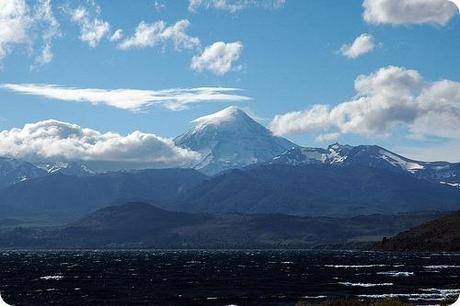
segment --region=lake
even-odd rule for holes
[[[395,297],[418,304],[436,304],[448,298],[453,298],[460,293],[460,254],[402,254],[381,252],[269,250],[214,251],[204,250],[191,251],[179,250],[162,251],[156,250],[86,251],[0,251],[0,291],[6,302],[16,305],[214,305],[292,305],[301,300],[318,302],[327,297],[353,297],[368,299]]]

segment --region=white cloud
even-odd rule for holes
[[[272,131],[277,135],[298,134],[312,132],[318,130],[331,128],[332,124],[330,117],[330,107],[326,105],[314,105],[309,109],[302,111],[291,112],[275,116],[270,125]]]
[[[100,7],[96,4],[94,0],[88,0],[87,3],[90,4],[86,7],[82,5],[75,9],[65,8],[65,11],[71,15],[71,20],[76,23],[80,26],[80,40],[87,43],[91,47],[95,47],[100,43],[101,39],[109,35],[110,31],[110,24],[100,18]]]
[[[119,43],[118,47],[124,50],[134,48],[140,48],[153,47],[159,45],[165,47],[168,42],[172,42],[176,50],[179,51],[183,49],[192,49],[198,47],[200,44],[200,40],[196,37],[189,36],[186,32],[187,29],[190,25],[190,21],[183,19],[168,27],[164,21],[160,21],[150,24],[143,21],[138,25],[133,36],[127,38]]]
[[[223,42],[215,42],[215,43],[205,48],[202,54],[198,56],[194,56],[192,59],[191,68],[196,71],[201,72],[207,69],[217,75],[222,75],[232,70],[234,62],[236,62],[240,57],[243,47],[242,43],[240,42],[227,43]]]
[[[15,47],[22,45],[27,47],[33,54],[35,48],[41,49],[40,54],[35,57],[36,65],[48,64],[53,58],[52,48],[52,42],[54,38],[60,34],[59,28],[59,24],[53,14],[50,0],[39,0],[34,7],[29,7],[24,0],[2,0],[0,4],[0,61],[6,57]]]
[[[425,81],[417,71],[398,67],[390,66],[381,69],[372,74],[359,76],[355,81],[356,96],[352,99],[334,106],[322,105],[315,105],[303,111],[277,115],[271,123],[271,129],[278,135],[307,133],[312,132],[350,134],[356,134],[366,136],[389,136],[398,127],[405,127],[408,131],[408,137],[416,138],[435,137],[460,140],[460,83],[447,80],[433,82]]]
[[[431,24],[446,25],[453,17],[459,13],[458,7],[452,2],[448,0],[364,0],[363,5],[365,11],[363,15],[365,21],[372,24],[389,24],[398,25],[421,24]]]
[[[191,88],[186,89],[182,88],[159,90],[115,89],[111,90],[102,89],[65,87],[47,84],[1,84],[0,88],[4,88],[18,93],[37,96],[64,101],[87,102],[95,105],[100,104],[106,105],[117,108],[133,111],[138,111],[144,109],[149,106],[156,105],[162,106],[168,109],[177,111],[185,109],[191,104],[217,102],[229,102],[245,101],[251,99],[247,97],[235,94],[240,89],[231,88],[213,87]]]
[[[322,134],[318,136],[317,136],[315,140],[319,142],[331,143],[331,142],[335,141],[340,137],[340,133],[329,133],[327,134]]]
[[[53,52],[51,50],[51,45],[47,44],[43,46],[43,48],[40,55],[36,57],[36,63],[39,65],[43,65],[47,64],[51,62],[54,56]]]
[[[211,9],[209,8],[226,11],[234,13],[240,10],[248,8],[255,8],[276,9],[281,7],[285,5],[286,0],[189,0],[189,11],[194,12],[200,8]]]
[[[51,0],[39,0],[38,3],[35,14],[35,18],[36,24],[42,28],[41,32],[41,36],[43,43],[42,49],[40,55],[37,56],[35,61],[37,65],[43,65],[47,64],[51,62],[53,58],[52,46],[52,42],[55,37],[60,36],[60,24],[54,16],[52,11]]]
[[[122,29],[117,29],[111,36],[109,39],[110,41],[115,42],[120,40],[123,39],[124,36],[123,31]]]
[[[166,4],[162,1],[154,1],[153,7],[156,12],[159,12],[165,9],[166,8]]]
[[[30,10],[24,0],[9,0],[5,1],[1,1],[0,4],[0,59],[3,59],[14,45],[30,43],[31,39],[28,32],[31,26],[33,21],[30,15]]]
[[[176,166],[185,165],[196,160],[200,157],[198,153],[177,147],[172,140],[160,137],[154,134],[149,134],[136,131],[125,136],[113,132],[102,133],[93,129],[83,128],[77,125],[54,120],[48,120],[27,124],[22,128],[0,131],[0,155],[24,159],[30,161],[53,160],[84,161],[96,161],[108,163],[129,164],[159,165]]]
[[[340,52],[342,55],[348,58],[355,59],[370,52],[374,50],[375,46],[375,41],[373,36],[369,34],[365,33],[359,36],[350,44],[346,44],[341,47]]]

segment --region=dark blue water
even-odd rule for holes
[[[439,254],[408,255],[368,252],[273,251],[45,251],[2,251],[0,255],[0,290],[6,302],[16,305],[231,305],[293,305],[300,300],[319,301],[327,297],[355,297],[366,299],[396,297],[419,304],[435,304],[460,294],[460,255]]]

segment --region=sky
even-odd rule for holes
[[[143,162],[167,162],[179,164],[198,157],[192,152],[176,147],[171,140],[193,126],[194,119],[234,105],[246,110],[277,135],[284,136],[303,146],[324,147],[334,142],[353,144],[377,144],[414,159],[460,161],[460,14],[457,6],[449,0],[308,0],[188,0],[166,1],[143,0],[131,1],[89,0],[73,1],[53,0],[1,0],[0,5],[0,155],[31,159],[56,157]]]

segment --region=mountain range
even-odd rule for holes
[[[216,175],[231,169],[239,169],[251,165],[264,163],[273,164],[285,164],[293,166],[311,164],[346,165],[359,165],[410,173],[416,177],[460,188],[460,163],[438,162],[427,162],[412,160],[375,145],[363,145],[355,146],[336,144],[331,145],[327,148],[313,148],[299,146],[284,138],[275,136],[269,130],[252,118],[244,111],[235,107],[230,107],[213,114],[199,118],[193,121],[196,126],[174,139],[175,145],[201,153],[202,158],[190,167],[208,175]],[[96,173],[84,162],[54,161],[38,161],[30,162],[3,156],[0,160],[0,188],[9,185],[25,180],[58,173],[75,176],[88,176]]]
[[[29,162],[17,159],[4,157],[0,157],[0,188],[6,187],[20,182],[29,180],[54,174],[62,174],[74,176],[86,176],[95,174],[95,172],[91,170],[83,164],[67,162],[54,162],[50,161],[46,162],[38,162],[33,164]]]
[[[82,162],[56,161],[41,161],[32,163],[6,157],[0,159],[0,212],[3,218],[36,218],[41,216],[61,222],[78,218],[92,211],[116,203],[133,200],[153,203],[163,209],[193,213],[220,214],[238,213],[247,214],[285,214],[299,216],[317,216],[348,217],[370,214],[389,214],[427,210],[449,211],[460,208],[460,163],[436,162],[425,162],[412,160],[378,146],[361,145],[357,146],[334,144],[326,148],[306,148],[274,135],[241,109],[230,107],[217,113],[199,118],[194,121],[195,127],[174,140],[175,145],[202,153],[203,158],[189,169],[153,169],[95,173]]]
[[[273,158],[269,163],[274,164],[286,164],[295,166],[309,164],[317,164],[366,166],[370,167],[411,174],[418,178],[424,179],[439,183],[456,187],[460,187],[460,163],[438,162],[425,162],[412,160],[375,145],[361,145],[357,146],[343,145],[337,143],[329,146],[327,149],[317,148],[312,148],[294,147]]]
[[[407,173],[400,173],[384,169],[355,165],[342,166],[321,164],[317,165],[298,165],[300,166],[263,164],[229,171],[205,181],[163,208],[194,212],[219,213],[276,213],[303,216],[350,216],[373,214],[386,214],[427,210],[435,210],[446,211],[460,208],[460,189],[417,178]]]

